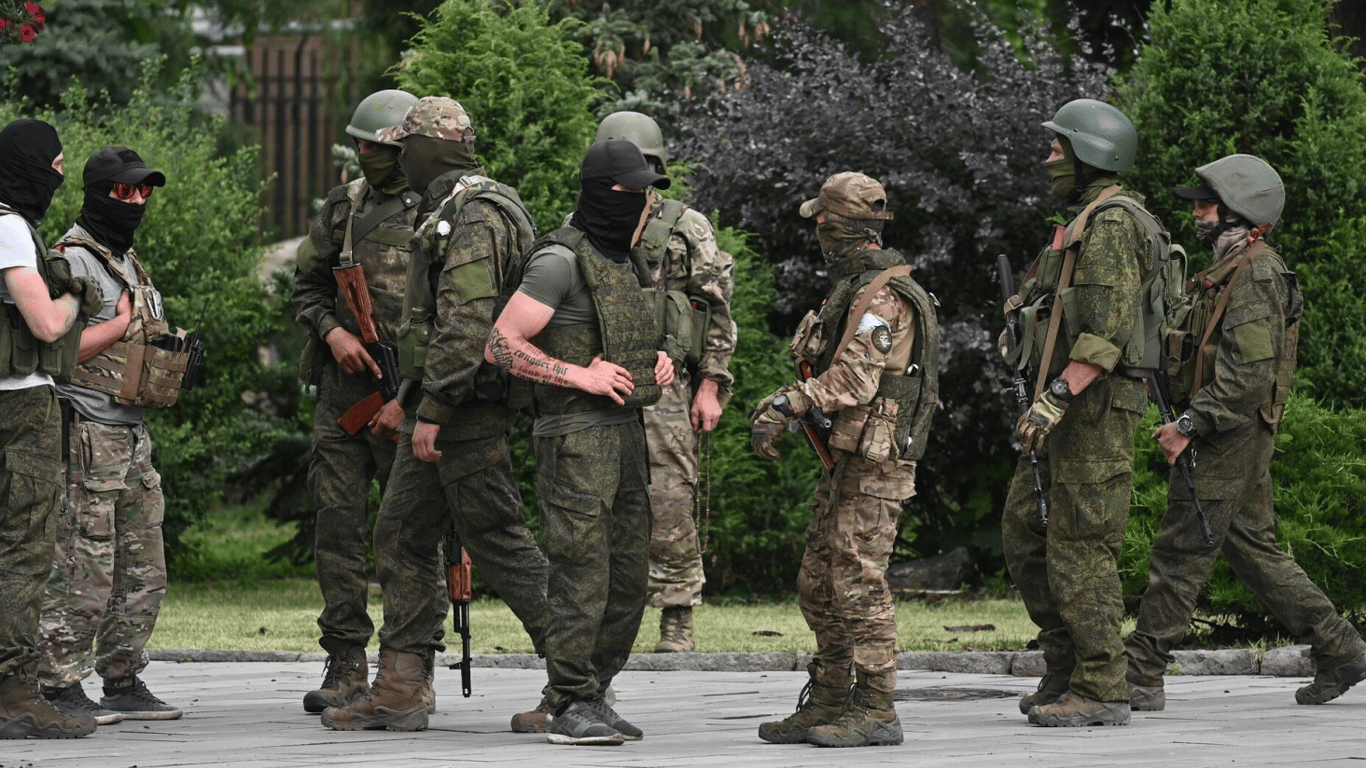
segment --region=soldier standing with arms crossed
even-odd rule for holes
[[[402,293],[410,255],[409,246],[421,190],[412,190],[398,162],[400,145],[379,139],[378,131],[399,124],[417,98],[398,89],[372,93],[358,105],[346,130],[356,143],[363,177],[330,190],[322,214],[311,223],[309,236],[298,248],[293,299],[298,321],[308,329],[310,338],[301,363],[301,378],[319,388],[314,417],[314,446],[308,474],[309,493],[316,511],[315,560],[325,608],[317,621],[322,632],[320,644],[328,654],[321,687],[304,695],[304,710],[315,713],[348,702],[368,689],[367,644],[375,629],[367,611],[366,542],[370,535],[368,505],[370,482],[377,477],[384,490],[393,462],[401,409],[391,400],[378,411],[348,427],[339,423],[352,407],[377,391],[381,369],[363,341],[362,324],[373,324],[379,339],[392,344],[401,321]],[[338,279],[338,270],[347,268],[363,274],[371,318],[358,318],[354,298],[349,301]]]
[[[1237,153],[1195,169],[1200,185],[1175,189],[1176,195],[1192,201],[1200,243],[1213,249],[1213,264],[1191,280],[1192,302],[1177,319],[1179,335],[1191,343],[1172,371],[1170,401],[1183,411],[1178,419],[1154,432],[1170,465],[1189,447],[1197,451],[1192,476],[1215,542],[1213,547],[1205,545],[1187,486],[1173,474],[1168,509],[1151,547],[1148,584],[1139,607],[1136,630],[1126,639],[1131,707],[1156,712],[1165,709],[1164,673],[1173,660],[1171,649],[1184,636],[1219,551],[1224,553],[1236,575],[1299,640],[1308,643],[1319,672],[1312,683],[1296,691],[1297,704],[1321,704],[1338,697],[1366,677],[1366,643],[1276,540],[1275,498],[1268,468],[1293,378],[1303,298],[1295,276],[1264,238],[1281,217],[1285,188],[1276,170],[1259,158]]]
[[[916,462],[924,453],[930,420],[937,403],[938,328],[933,299],[910,277],[912,270],[897,251],[881,249],[881,230],[891,215],[882,184],[862,173],[844,172],[828,178],[817,197],[801,204],[800,215],[816,220],[818,239],[834,286],[820,313],[807,313],[790,346],[803,372],[803,382],[780,389],[761,402],[752,416],[752,448],[759,458],[778,458],[773,442],[792,420],[834,419],[824,464],[798,582],[799,604],[819,644],[794,715],[759,726],[758,737],[772,743],[810,743],[828,748],[901,745],[904,734],[893,704],[897,659],[895,609],[885,574],[898,529],[903,501],[914,495]]]
[[[664,389],[659,403],[644,409],[650,464],[650,499],[654,517],[650,545],[649,587],[651,604],[662,609],[659,641],[653,652],[695,652],[693,606],[700,605],[705,579],[699,535],[693,516],[699,476],[699,436],[715,430],[734,379],[727,368],[735,349],[736,329],[729,310],[733,287],[733,258],[719,249],[711,223],[705,216],[677,201],[654,196],[646,226],[631,255],[644,287],[683,293],[694,308],[689,334],[693,347],[700,347],[700,358],[679,366],[674,382]],[[657,174],[667,174],[667,154],[660,128],[650,116],[626,110],[608,115],[599,126],[596,140],[624,139],[636,145]]]

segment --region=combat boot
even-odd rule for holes
[[[800,692],[796,712],[783,720],[763,723],[757,728],[760,739],[773,743],[786,744],[805,743],[810,728],[835,722],[843,712],[849,695],[849,688],[825,685],[817,682],[813,676]]]
[[[516,733],[543,733],[547,731],[553,722],[553,717],[548,700],[544,696],[534,710],[515,714],[511,719],[510,729]]]
[[[1296,692],[1296,702],[1302,705],[1326,703],[1340,696],[1353,686],[1366,678],[1366,650],[1351,660],[1325,671],[1320,670],[1311,684],[1300,688]]]
[[[850,704],[834,722],[810,728],[807,733],[807,741],[812,744],[825,747],[856,747],[901,745],[904,740],[903,731],[894,707],[892,692],[876,690],[860,679],[854,689]]]
[[[1027,715],[1033,707],[1051,704],[1069,690],[1070,680],[1070,674],[1057,674],[1047,673],[1041,678],[1036,692],[1022,697],[1019,703],[1019,707],[1021,714]]]
[[[323,725],[338,730],[385,729],[401,731],[424,730],[428,724],[428,710],[421,691],[426,674],[425,661],[423,654],[405,653],[381,648],[378,669],[373,683],[368,691],[354,701],[341,707],[328,707],[321,715]]]
[[[29,737],[54,739],[81,737],[94,732],[96,728],[95,719],[87,714],[66,715],[61,712],[39,691],[36,681],[19,673],[13,673],[0,678],[0,739],[21,739]]]
[[[426,704],[428,713],[433,715],[436,711],[436,698],[434,688],[435,649],[429,649],[426,653],[424,665],[424,677],[422,689],[422,699]]]
[[[695,652],[693,614],[691,606],[672,606],[662,610],[660,626],[660,640],[653,650],[654,653],[686,652]]]
[[[1129,725],[1131,715],[1129,702],[1102,702],[1090,699],[1069,691],[1052,704],[1037,706],[1031,709],[1028,716],[1029,722],[1039,725],[1051,727],[1080,727],[1100,725]]]
[[[303,704],[305,711],[311,713],[319,713],[329,707],[339,707],[349,703],[369,690],[368,665],[364,647],[352,645],[329,655],[325,663],[324,678],[320,688],[304,695]]]
[[[1127,682],[1131,710],[1140,711],[1163,711],[1165,707],[1165,695],[1164,686],[1160,683],[1154,686],[1145,686],[1136,684],[1132,682]]]

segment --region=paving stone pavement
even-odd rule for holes
[[[438,709],[427,732],[407,733],[383,731],[333,732],[302,710],[301,697],[321,680],[320,656],[290,661],[155,661],[143,675],[152,691],[186,711],[183,720],[102,725],[91,737],[62,741],[0,741],[0,768],[178,768],[192,766],[227,768],[526,766],[633,768],[640,766],[723,766],[737,768],[922,765],[997,768],[1007,764],[1049,766],[1358,766],[1366,756],[1366,741],[1360,737],[1366,710],[1366,685],[1325,706],[1296,706],[1293,693],[1307,678],[1236,675],[1170,676],[1167,684],[1168,710],[1158,713],[1135,713],[1130,727],[1059,729],[1031,726],[1017,710],[1017,698],[1035,689],[1036,679],[1001,674],[906,670],[899,675],[897,707],[907,738],[901,747],[848,750],[762,743],[755,734],[758,723],[789,714],[806,676],[803,672],[732,668],[727,671],[628,670],[617,677],[618,712],[645,730],[645,740],[616,747],[566,747],[547,744],[543,736],[514,734],[507,728],[512,713],[535,705],[545,676],[541,669],[480,666],[473,673],[474,696],[460,698],[458,671],[437,667]],[[98,699],[97,682],[87,680],[87,691]],[[638,666],[657,657],[636,657]]]

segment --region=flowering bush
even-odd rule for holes
[[[0,44],[8,42],[30,42],[45,28],[46,16],[42,6],[32,2],[21,3],[10,0],[0,0]]]

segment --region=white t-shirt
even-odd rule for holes
[[[36,271],[38,255],[28,226],[21,216],[14,214],[0,215],[0,300],[7,304],[14,304],[7,282],[2,277],[9,268],[27,267]],[[48,374],[35,372],[27,375],[13,375],[6,377],[0,377],[0,390],[17,390],[40,386],[50,386],[54,383]]]

